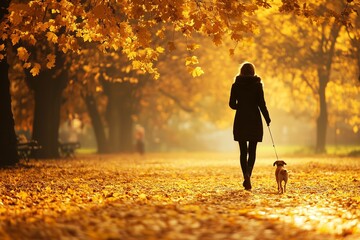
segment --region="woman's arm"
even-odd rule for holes
[[[237,102],[235,94],[235,88],[233,83],[231,90],[229,102],[230,109],[231,108],[235,110],[237,109]]]
[[[264,98],[264,94],[263,90],[262,85],[258,88],[260,89],[258,105],[260,109],[263,116],[264,117],[267,124],[269,127],[269,125],[271,121],[268,110],[266,106],[266,103]]]

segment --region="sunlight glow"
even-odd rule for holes
[[[332,208],[327,207],[315,206],[300,206],[295,208],[290,212],[285,215],[280,215],[279,218],[288,223],[292,223],[297,226],[305,230],[312,230],[317,229],[321,233],[329,233],[339,235],[344,235],[348,233],[356,233],[360,232],[360,221],[355,216],[355,215],[348,211],[340,208],[336,210]],[[350,221],[348,220],[353,219]]]

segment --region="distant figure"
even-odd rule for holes
[[[142,155],[145,153],[145,145],[144,141],[145,137],[145,129],[139,124],[138,123],[135,127],[135,145],[136,151]]]
[[[263,89],[260,77],[255,75],[255,68],[253,64],[249,63],[245,63],[241,65],[240,74],[236,76],[235,81],[232,86],[230,95],[229,106],[236,111],[233,127],[234,140],[238,141],[240,150],[240,163],[244,179],[243,185],[246,190],[251,190],[252,187],[250,179],[256,158],[256,148],[258,142],[262,142],[263,134],[263,126],[260,111],[265,119],[268,127],[271,121],[265,102]]]
[[[79,117],[79,115],[75,113],[72,117],[70,114],[68,121],[68,137],[67,141],[72,143],[79,142],[79,136],[82,132],[83,126],[83,124]]]

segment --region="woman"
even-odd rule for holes
[[[257,143],[262,141],[263,135],[263,128],[260,110],[268,126],[271,122],[264,98],[264,94],[260,77],[255,75],[255,68],[253,64],[249,63],[244,63],[241,67],[240,74],[236,78],[232,86],[230,95],[229,106],[236,111],[233,128],[234,140],[238,141],[240,149],[240,163],[244,179],[243,185],[247,191],[252,189],[250,180],[256,157],[256,151]]]

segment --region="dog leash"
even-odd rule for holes
[[[270,128],[270,126],[268,126],[268,128],[271,138],[274,149],[276,156],[277,160],[279,160],[275,146],[272,134]]]

